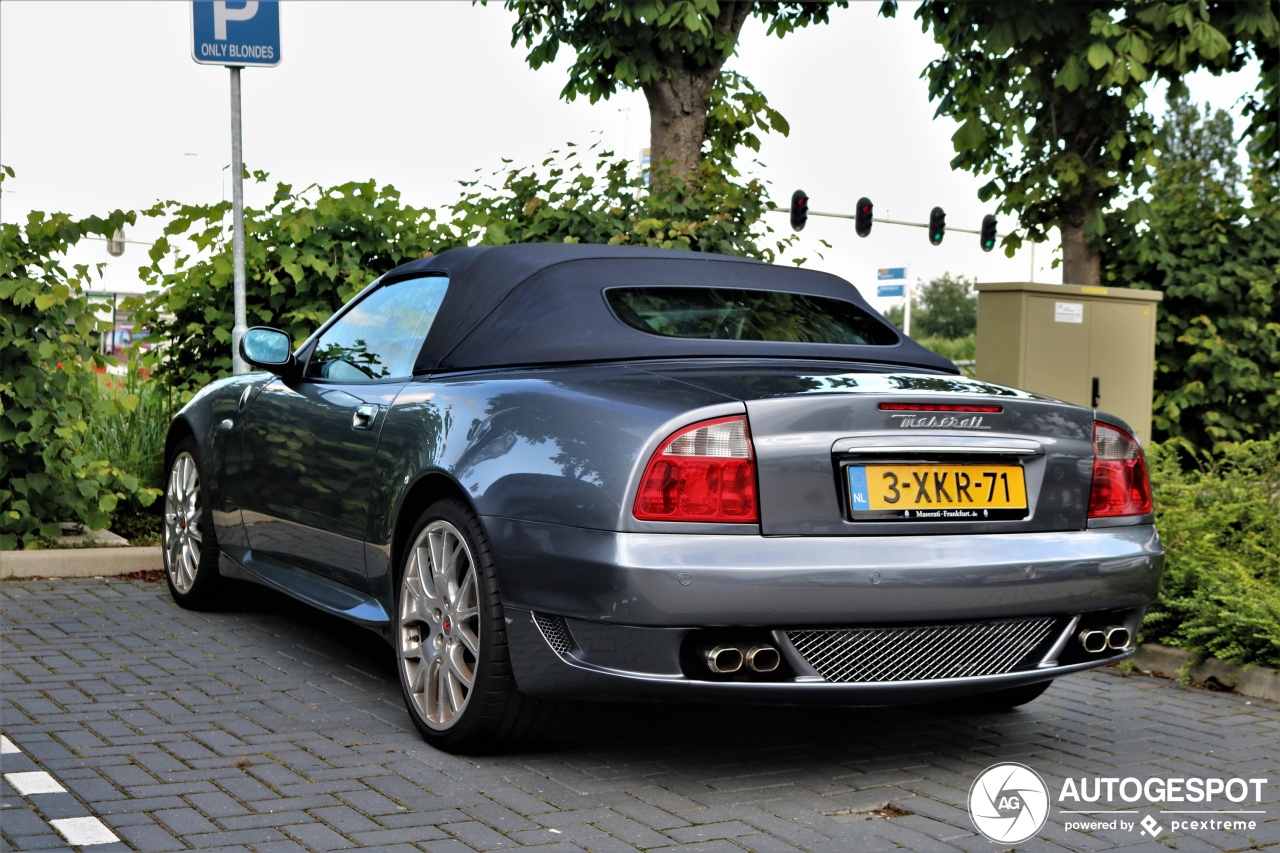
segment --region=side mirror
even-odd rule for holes
[[[240,340],[240,354],[245,361],[253,366],[287,378],[295,372],[297,363],[290,347],[290,338],[285,332],[267,327],[253,327],[246,331]]]

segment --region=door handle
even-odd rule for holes
[[[1092,377],[1092,400],[1091,407],[1095,408],[1099,405],[1100,399],[1100,384],[1099,377]]]
[[[352,429],[367,430],[371,429],[378,413],[378,406],[366,404],[357,406],[353,414],[352,423]]]

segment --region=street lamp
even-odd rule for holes
[[[123,255],[125,248],[125,236],[122,228],[117,228],[112,236],[107,242],[107,251],[110,256],[115,257],[119,257]]]

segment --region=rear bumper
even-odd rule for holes
[[[485,518],[504,602],[509,607],[590,621],[630,626],[682,628],[724,626],[794,627],[978,620],[1146,607],[1157,596],[1164,555],[1153,524],[1049,533],[969,535],[846,537],[772,537],[726,534],[623,533]]]
[[[517,684],[522,692],[533,696],[576,699],[644,700],[655,699],[758,703],[866,706],[933,702],[1052,680],[1071,673],[1119,662],[1136,652],[1132,645],[1082,660],[1064,663],[1063,646],[1076,642],[1077,619],[1062,619],[1053,639],[1057,641],[1015,671],[974,676],[892,681],[834,682],[817,675],[781,631],[770,632],[771,644],[782,649],[786,674],[770,680],[715,680],[682,672],[681,642],[692,633],[675,629],[635,628],[564,620],[565,632],[545,630],[547,616],[507,607],[505,617],[508,644]],[[1141,609],[1128,612],[1122,622],[1137,627],[1143,613]]]
[[[1144,608],[1156,598],[1164,555],[1153,525],[1018,535],[782,538],[741,535],[625,534],[486,518],[506,610],[507,635],[517,684],[530,695],[589,698],[676,698],[727,701],[867,705],[927,702],[1035,683],[1121,660],[1134,653],[1130,638],[1119,647],[1088,655],[1079,649],[1081,627],[1116,625],[1135,638]],[[797,653],[788,636],[797,629],[953,625],[1036,618],[1052,621],[1052,632],[1010,668],[982,674],[889,681],[829,681]],[[777,648],[785,662],[777,677],[719,680],[690,664],[691,649],[705,636],[749,637]],[[901,653],[909,666],[914,653],[909,645]]]

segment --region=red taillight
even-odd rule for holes
[[[1152,510],[1151,490],[1144,458],[1137,441],[1127,433],[1115,427],[1094,422],[1094,460],[1088,518],[1099,518],[1149,514]]]
[[[755,466],[745,416],[734,416],[705,421],[683,428],[666,439],[649,461],[640,484],[633,511],[639,520],[756,523],[758,519]]]

